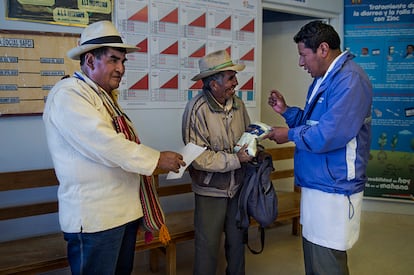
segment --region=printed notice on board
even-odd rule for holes
[[[80,1],[76,0],[57,1],[53,0],[7,0],[7,18],[12,19],[28,21],[77,26],[86,26],[91,23],[103,20],[111,20],[113,7],[112,0],[84,0]]]
[[[33,33],[10,33],[6,31],[0,31],[0,116],[13,115],[26,115],[39,114],[43,113],[44,106],[48,93],[59,80],[66,75],[72,75],[74,71],[78,69],[79,65],[77,61],[71,60],[66,56],[66,52],[71,48],[77,45],[78,35],[47,34],[43,33],[38,35]]]
[[[238,85],[236,89],[236,95],[243,99],[247,107],[256,107],[256,87],[258,26],[262,23],[257,21],[260,5],[258,0],[202,1],[198,0],[178,1],[140,1],[126,0],[114,2],[115,6],[117,27],[127,43],[139,46],[141,51],[128,54],[127,69],[119,88],[120,94],[119,103],[126,110],[131,109],[184,108],[187,102],[201,92],[203,85],[201,80],[195,82],[190,79],[199,72],[198,61],[207,54],[217,50],[227,50],[233,61],[246,65],[246,69],[238,73]]]
[[[355,55],[354,60],[363,68],[370,78],[373,88],[372,125],[372,132],[370,158],[367,169],[368,182],[366,183],[364,195],[368,197],[375,197],[395,199],[401,199],[414,202],[414,69],[414,4],[412,0],[402,0],[386,1],[370,0],[360,1],[356,0],[345,3],[344,15],[345,19],[344,32],[346,49]]]

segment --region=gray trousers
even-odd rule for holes
[[[348,275],[349,273],[347,262],[347,252],[333,249],[321,246],[308,241],[304,237],[302,238],[303,246],[304,258],[306,275]]]
[[[221,241],[222,233],[225,232],[225,254],[227,262],[226,274],[231,275],[241,275],[245,274],[245,255],[243,239],[244,231],[237,228],[236,221],[236,215],[238,207],[238,194],[232,198],[220,198],[196,195],[195,196],[195,213],[194,217],[195,231],[195,252],[194,275],[213,275],[217,273],[217,268],[218,258]]]

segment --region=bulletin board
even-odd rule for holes
[[[79,61],[70,60],[66,55],[67,51],[77,45],[79,34],[23,32],[0,30],[0,116],[42,114],[46,98],[48,93],[56,82],[66,75],[72,74],[79,66]]]
[[[226,50],[232,58],[233,62],[245,65],[245,69],[237,74],[238,84],[236,88],[236,95],[242,99],[247,107],[256,107],[256,96],[258,53],[259,21],[260,1],[256,0],[243,1],[239,0],[220,1],[194,0],[144,0],[140,1],[127,0],[123,1],[114,1],[114,15],[117,28],[127,43],[139,46],[141,51],[129,54],[125,73],[119,87],[120,96],[119,103],[125,110],[152,109],[183,109],[186,103],[202,91],[203,84],[201,80],[195,82],[190,79],[199,73],[198,61],[207,54],[219,50]]]
[[[29,21],[50,24],[55,24],[75,26],[81,26],[83,27],[95,22],[102,20],[111,20],[113,7],[112,0],[84,0],[80,1],[76,0],[66,0],[62,1],[56,0],[7,0],[7,19]]]

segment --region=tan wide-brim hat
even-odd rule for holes
[[[91,24],[86,27],[83,31],[79,42],[79,46],[72,49],[67,52],[68,57],[75,60],[79,60],[82,54],[101,47],[125,48],[128,53],[135,52],[140,50],[140,48],[134,45],[125,44],[122,39],[119,33],[113,24],[109,21],[100,21]]]
[[[214,52],[210,53],[204,57],[199,60],[199,65],[200,73],[193,77],[191,80],[196,81],[200,79],[204,78],[222,71],[232,70],[233,71],[240,71],[244,70],[245,66],[244,64],[234,64],[232,61],[230,56],[226,50],[221,50]]]

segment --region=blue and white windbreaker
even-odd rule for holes
[[[289,139],[296,144],[295,161],[294,167],[295,171],[295,183],[299,186],[316,189],[326,192],[349,195],[363,191],[367,179],[366,168],[369,157],[371,134],[371,120],[372,86],[366,73],[351,59],[355,56],[349,53],[345,53],[338,60],[321,84],[311,102],[306,104],[304,110],[294,107],[289,107],[283,115],[290,129],[288,135]],[[308,91],[308,99],[316,82],[316,78]]]

